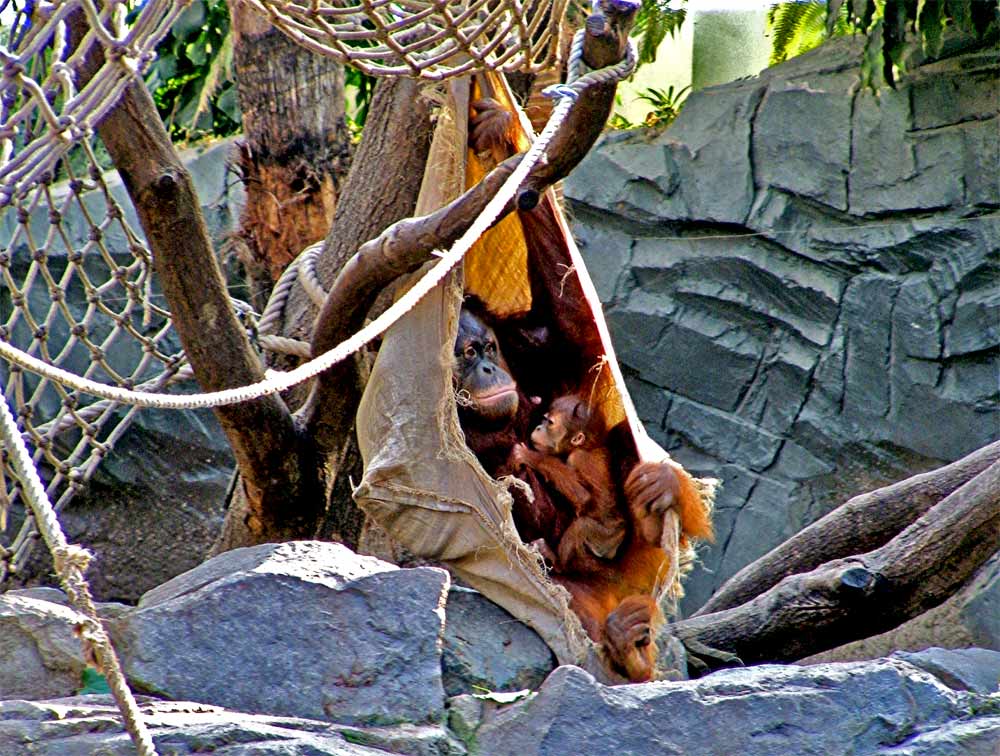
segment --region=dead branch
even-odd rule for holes
[[[784,577],[811,570],[826,562],[880,547],[958,487],[1000,459],[1000,441],[980,449],[952,464],[855,497],[804,529],[730,578],[694,616],[714,613],[740,605],[774,586]]]
[[[787,576],[763,594],[740,606],[672,623],[663,629],[685,643],[695,667],[710,669],[742,663],[789,662],[856,640],[886,631],[946,600],[1000,547],[1000,461],[994,463],[948,495],[880,549],[824,563],[810,572]]]
[[[263,380],[263,371],[245,330],[234,315],[190,176],[177,155],[146,87],[134,83],[97,129],[114,162],[138,214],[178,334],[201,388],[209,392],[251,384]],[[291,538],[309,535],[301,530],[303,522],[315,522],[315,515],[307,510],[323,500],[314,493],[316,464],[310,464],[313,448],[296,428],[289,410],[277,395],[214,410],[235,454],[251,507],[247,516],[250,530]],[[93,52],[80,68],[80,84],[92,77],[102,62],[100,45],[93,45]],[[79,13],[71,25],[78,40],[86,29],[85,17]],[[263,501],[282,501],[282,506],[263,506]]]

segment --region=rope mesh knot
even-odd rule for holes
[[[558,53],[558,31],[569,0],[299,0],[248,0],[248,4],[291,38],[308,49],[354,67],[372,76],[401,75],[435,81],[486,69],[509,71],[539,72],[555,64]]]

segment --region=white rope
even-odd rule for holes
[[[59,524],[56,513],[45,492],[45,488],[32,461],[31,455],[22,438],[13,415],[5,399],[0,398],[0,434],[14,470],[20,480],[22,490],[41,534],[53,556],[56,570],[71,602],[86,618],[80,633],[86,656],[93,656],[104,674],[124,720],[125,726],[133,740],[140,756],[155,756],[156,752],[152,738],[144,723],[136,701],[128,687],[116,655],[105,630],[98,616],[83,573],[90,558],[90,553],[78,546],[69,544]]]
[[[491,226],[507,204],[513,199],[530,171],[543,156],[548,144],[569,113],[578,94],[591,85],[621,80],[629,75],[635,66],[635,48],[630,39],[625,60],[614,66],[591,72],[570,83],[550,88],[549,94],[560,99],[544,129],[508,178],[469,228],[426,274],[408,292],[368,325],[327,352],[288,372],[274,372],[264,380],[247,386],[192,395],[178,395],[135,391],[95,382],[51,365],[20,350],[0,339],[0,356],[27,370],[63,384],[82,393],[136,406],[163,409],[191,409],[215,407],[249,401],[286,390],[319,374],[358,351],[382,334],[410,310],[447,276],[484,232]],[[570,76],[574,78],[580,62],[585,31],[580,29],[574,38],[570,62]]]

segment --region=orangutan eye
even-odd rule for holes
[[[496,352],[496,345],[492,342],[488,342],[485,346],[484,351],[489,355],[494,355]]]
[[[475,359],[477,355],[476,349],[471,345],[464,348],[464,357],[469,360]]]

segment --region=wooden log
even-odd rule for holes
[[[725,583],[694,616],[709,614],[740,605],[769,589],[785,577],[813,569],[827,561],[878,548],[961,485],[1000,459],[1000,441],[980,449],[949,465],[852,498],[740,571]]]
[[[875,550],[827,562],[809,572],[787,576],[767,591],[740,606],[668,624],[663,631],[680,639],[688,649],[693,668],[700,671],[740,664],[792,661],[856,640],[887,631],[943,602],[1000,548],[1000,462],[995,462],[923,514],[888,543]]]
[[[98,127],[99,134],[113,160],[139,216],[162,289],[170,307],[174,326],[200,386],[209,392],[256,383],[263,379],[263,369],[244,328],[235,316],[190,176],[169,139],[151,96],[144,85],[132,84]],[[244,522],[253,543],[310,536],[322,500],[312,444],[295,426],[291,413],[278,395],[214,409],[236,457],[249,505]],[[96,44],[78,72],[81,85],[101,66],[102,48]],[[86,18],[78,12],[70,23],[76,40],[86,31]]]

